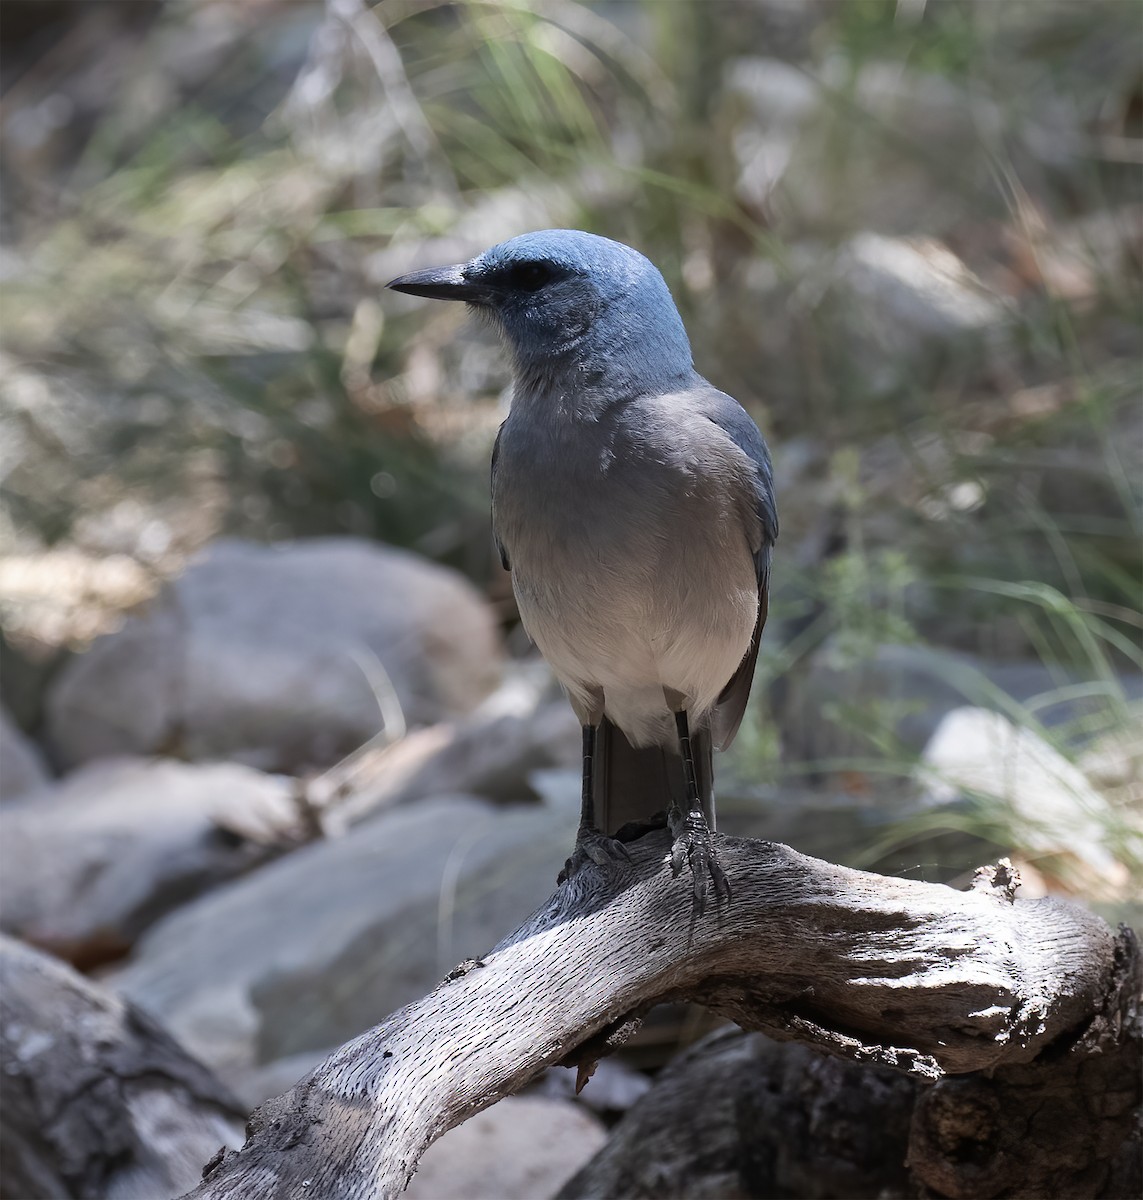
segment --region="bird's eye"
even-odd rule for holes
[[[553,269],[543,262],[534,261],[521,263],[513,266],[508,274],[511,285],[515,288],[530,292],[537,291],[551,280],[554,274]]]

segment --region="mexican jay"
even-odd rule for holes
[[[588,858],[602,865],[627,852],[613,835],[627,822],[644,821],[666,807],[674,840],[670,861],[676,873],[689,862],[700,911],[709,874],[719,897],[730,892],[709,835],[714,826],[711,749],[729,745],[743,717],[766,613],[772,547],[778,532],[770,459],[763,437],[743,408],[696,373],[686,332],[663,277],[641,253],[614,241],[575,230],[548,230],[515,237],[460,265],[414,272],[387,285],[414,296],[464,301],[494,318],[514,358],[514,390],[510,414],[499,431],[492,459],[493,526],[503,565],[509,569],[523,625],[561,682],[583,727],[584,773],[580,829],[566,875]]]

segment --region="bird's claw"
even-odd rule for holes
[[[673,816],[669,823],[674,839],[668,860],[675,878],[680,874],[684,866],[689,864],[692,873],[695,915],[702,916],[705,908],[709,878],[713,885],[716,901],[729,902],[732,894],[729,881],[721,866],[709,827],[700,811]]]
[[[618,861],[631,861],[631,856],[624,843],[612,837],[602,834],[596,829],[581,829],[577,835],[575,848],[557,878],[557,883],[561,884],[578,872],[586,862],[590,861],[605,869],[613,865]]]

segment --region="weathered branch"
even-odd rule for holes
[[[775,843],[719,837],[720,853],[735,892],[730,906],[695,919],[688,879],[675,879],[664,865],[669,838],[660,830],[631,844],[632,863],[608,875],[587,866],[482,961],[463,964],[429,995],[340,1049],[291,1091],[255,1110],[244,1149],[223,1158],[193,1195],[202,1198],[309,1196],[342,1200],[399,1195],[427,1146],[449,1128],[530,1081],[541,1070],[560,1061],[587,1063],[608,1050],[654,1003],[696,1000],[748,1027],[931,1079],[1034,1060],[1046,1047],[1081,1031],[1106,1004],[1115,969],[1115,937],[1101,920],[1079,907],[1052,900],[1016,901],[1002,871],[966,893],[923,882],[880,877],[811,859]]]

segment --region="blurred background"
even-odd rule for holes
[[[0,607],[3,714],[3,927],[144,1006],[251,1103],[283,1088],[326,1050],[426,991],[459,959],[490,947],[547,895],[574,835],[578,736],[571,714],[523,637],[489,530],[488,455],[510,400],[507,364],[489,332],[455,309],[383,292],[397,273],[459,260],[528,229],[570,225],[634,244],[662,268],[685,318],[699,370],[749,408],[774,449],[781,524],[771,609],[751,711],[718,772],[721,825],[851,865],[965,886],[980,863],[1010,856],[1029,895],[1063,892],[1136,924],[1143,865],[1141,284],[1143,276],[1143,6],[1136,0],[457,0],[129,0],[3,0],[0,249]],[[613,1117],[703,1018],[668,1012],[583,1097]]]

